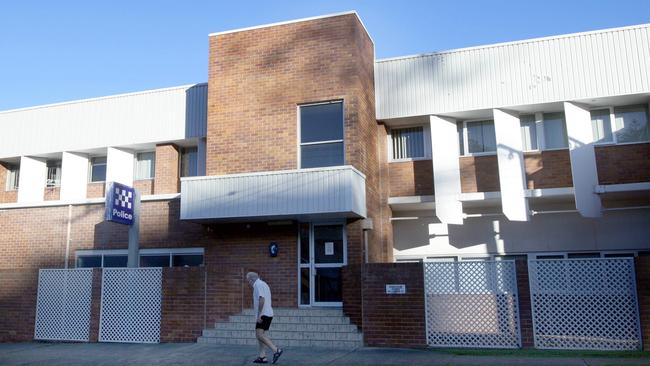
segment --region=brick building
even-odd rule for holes
[[[276,307],[343,307],[342,267],[371,263],[415,261],[431,258],[459,261],[501,258],[578,258],[634,256],[650,251],[650,135],[648,111],[650,100],[650,25],[642,25],[375,61],[373,41],[355,12],[210,34],[208,81],[204,83],[0,112],[0,221],[0,270],[127,266],[127,228],[103,221],[105,184],[112,181],[134,186],[142,195],[139,262],[142,267],[210,267],[214,286],[232,291],[206,318],[218,320],[237,311],[240,284],[222,287],[218,272],[236,279],[242,270],[258,270],[272,288]],[[171,276],[175,284],[184,279],[197,286],[191,274]],[[278,257],[268,256],[271,242],[279,244]],[[17,294],[7,291],[4,300]]]

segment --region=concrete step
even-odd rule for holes
[[[317,347],[339,349],[354,349],[362,346],[362,342],[354,341],[339,341],[317,340],[291,340],[279,341],[277,342],[274,340],[279,347]],[[232,338],[221,338],[199,337],[196,343],[209,344],[234,345],[243,345],[256,346],[257,343],[256,339]]]
[[[356,331],[352,332],[314,332],[292,331],[288,331],[270,330],[267,334],[274,340],[317,340],[340,341],[362,341],[362,334]],[[249,330],[219,330],[215,329],[211,330],[203,330],[203,337],[220,338],[236,338],[255,339],[255,332],[253,329]]]
[[[345,316],[340,308],[274,308],[274,318],[280,316],[316,316],[320,317],[327,316]],[[248,315],[253,316],[256,314],[252,308],[250,309],[244,309],[240,315]]]
[[[353,324],[312,324],[290,323],[276,323],[274,319],[271,325],[271,330],[276,331],[324,332],[357,332],[357,326]],[[224,323],[215,323],[215,330],[249,330],[254,329],[253,322],[226,322]]]
[[[300,323],[305,324],[350,324],[349,318],[344,316],[274,316],[273,319],[272,324],[288,323],[292,324],[296,324]],[[254,324],[256,320],[254,315],[235,315],[228,318],[230,322]]]

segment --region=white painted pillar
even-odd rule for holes
[[[44,159],[22,156],[20,162],[20,168],[19,185],[17,201],[19,203],[23,203],[40,202],[44,201],[45,186],[47,175],[46,160]]]
[[[600,198],[595,194],[594,190],[598,183],[597,169],[593,141],[590,110],[573,102],[564,102],[564,107],[569,144],[573,183],[576,207],[582,216],[587,217],[598,217],[602,216],[602,210]]]
[[[88,173],[89,167],[89,160],[87,155],[68,152],[63,152],[62,156],[61,179],[61,183],[60,200],[65,201],[74,201],[85,200],[87,196]]]
[[[134,174],[134,153],[130,151],[111,147],[110,146],[107,150],[106,182],[117,182],[129,186],[133,186]]]
[[[523,146],[521,136],[521,129],[520,120],[518,114],[498,109],[493,109],[495,128],[499,176],[502,207],[503,212],[510,221],[529,221],[529,211],[527,198],[525,196],[525,189],[526,185],[523,152]]]
[[[459,200],[461,189],[459,158],[459,147],[456,120],[451,118],[435,116],[430,116],[430,124],[434,181],[436,215],[442,223],[463,225],[463,219],[462,204]]]
[[[206,176],[206,158],[207,142],[205,138],[200,138],[198,142],[197,153],[197,176]]]

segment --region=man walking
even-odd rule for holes
[[[256,314],[256,337],[258,341],[259,356],[252,362],[257,363],[268,363],[265,350],[265,346],[269,348],[273,353],[272,363],[275,364],[284,351],[275,346],[265,332],[268,331],[273,317],[273,313],[270,288],[266,283],[260,279],[258,274],[254,272],[250,272],[246,274],[246,278],[249,284],[253,289],[253,308]]]

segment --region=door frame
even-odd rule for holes
[[[298,253],[297,259],[298,265],[298,269],[297,273],[298,281],[297,291],[299,307],[342,307],[342,302],[319,302],[315,301],[315,274],[317,268],[340,268],[346,265],[348,257],[347,252],[347,230],[345,220],[335,220],[333,221],[299,222],[298,229],[298,241],[297,239]],[[314,227],[319,226],[330,226],[333,225],[342,226],[343,258],[343,263],[323,263],[319,264],[315,263],[314,248]],[[309,224],[309,263],[301,263],[301,243],[300,224]],[[301,270],[309,267],[309,304],[301,304]]]

